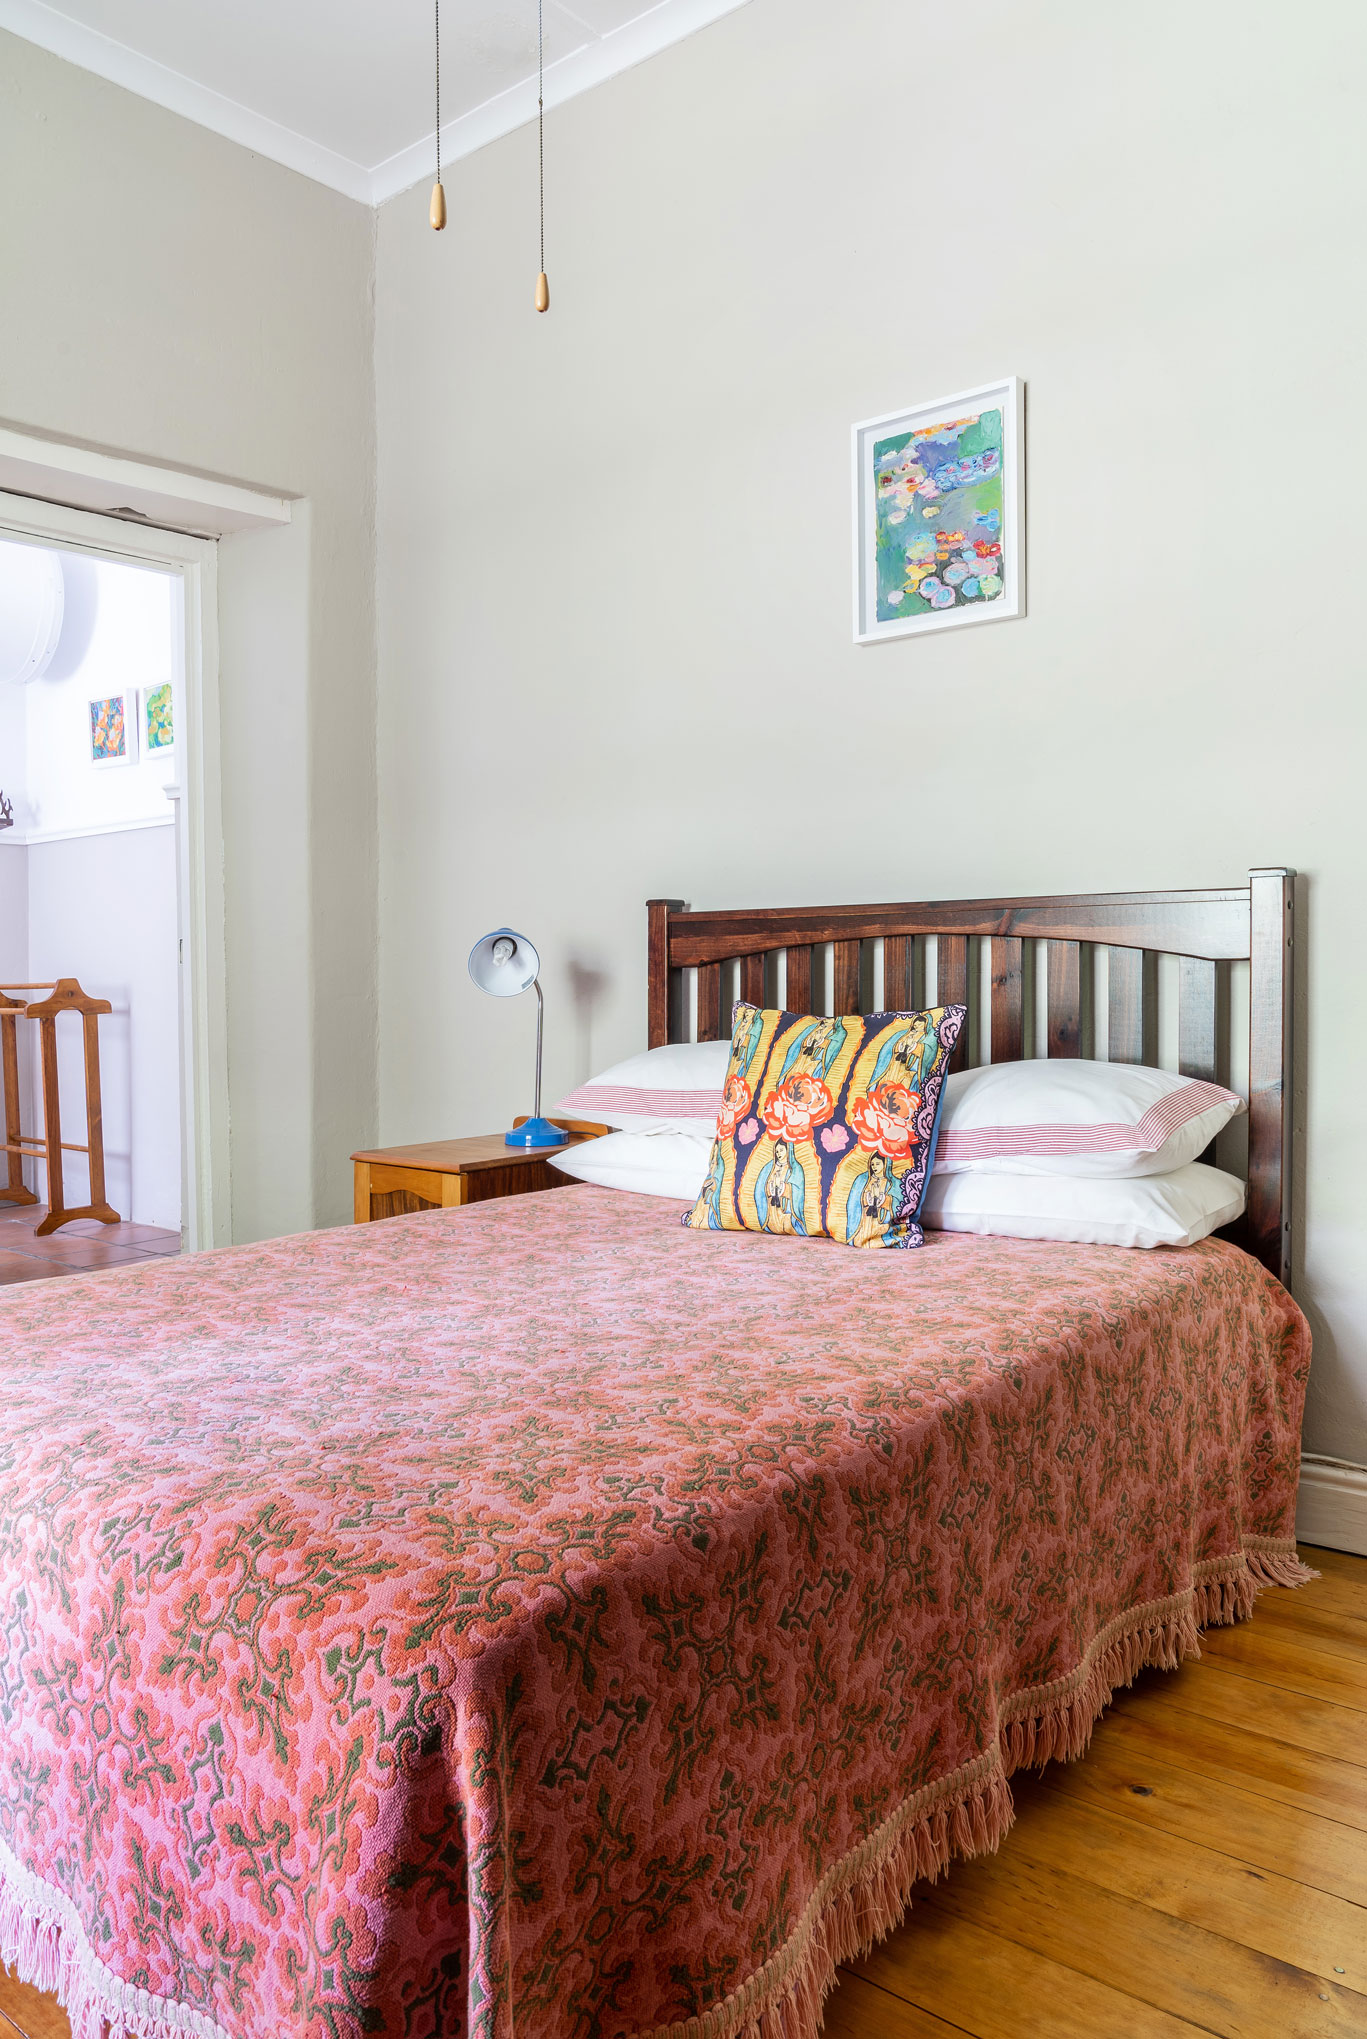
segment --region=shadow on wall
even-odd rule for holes
[[[566,966],[574,1017],[574,1069],[576,1082],[584,1082],[593,1072],[591,1054],[594,1019],[609,987],[609,974],[593,963],[572,955]]]

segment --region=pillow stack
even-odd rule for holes
[[[672,1044],[642,1053],[612,1067],[572,1091],[553,1108],[558,1116],[587,1118],[614,1128],[614,1132],[556,1156],[556,1168],[586,1181],[691,1203],[699,1194],[716,1131],[731,1048],[730,1041]]]
[[[1245,1192],[1240,1179],[1196,1159],[1244,1107],[1242,1099],[1222,1086],[1139,1065],[1041,1059],[997,1064],[953,1075],[945,1085],[931,1177],[919,1215],[928,1228],[1141,1247],[1191,1244],[1243,1213]],[[572,1092],[556,1108],[558,1113],[590,1117],[617,1129],[556,1159],[558,1167],[585,1180],[693,1203],[701,1192],[726,1104],[723,1094],[732,1047],[728,1042],[674,1044],[632,1057]]]
[[[1241,1215],[1245,1187],[1236,1177],[1196,1160],[1223,1127],[1246,1107],[1237,1095],[1217,1085],[1138,1065],[1043,1059],[997,1064],[953,1075],[948,1081],[935,1166],[923,1213],[924,1224],[942,1229],[1142,1247],[1190,1244]]]

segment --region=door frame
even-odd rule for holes
[[[176,591],[178,708],[177,785],[171,792],[176,814],[181,1074],[182,1239],[191,1252],[229,1241],[231,1224],[226,1007],[226,958],[219,711],[217,556],[215,540],[0,491],[0,537],[162,569],[172,575]]]

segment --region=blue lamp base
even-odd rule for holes
[[[532,1117],[516,1128],[506,1133],[504,1142],[507,1146],[525,1148],[554,1147],[568,1144],[569,1134],[542,1117]]]

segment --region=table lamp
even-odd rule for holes
[[[541,1081],[544,1002],[539,980],[539,955],[527,938],[506,927],[494,930],[476,943],[469,956],[468,967],[471,978],[480,989],[496,997],[515,997],[530,987],[537,993],[536,1063],[533,1117],[505,1134],[505,1144],[514,1147],[536,1148],[568,1144],[568,1134],[541,1116]]]

